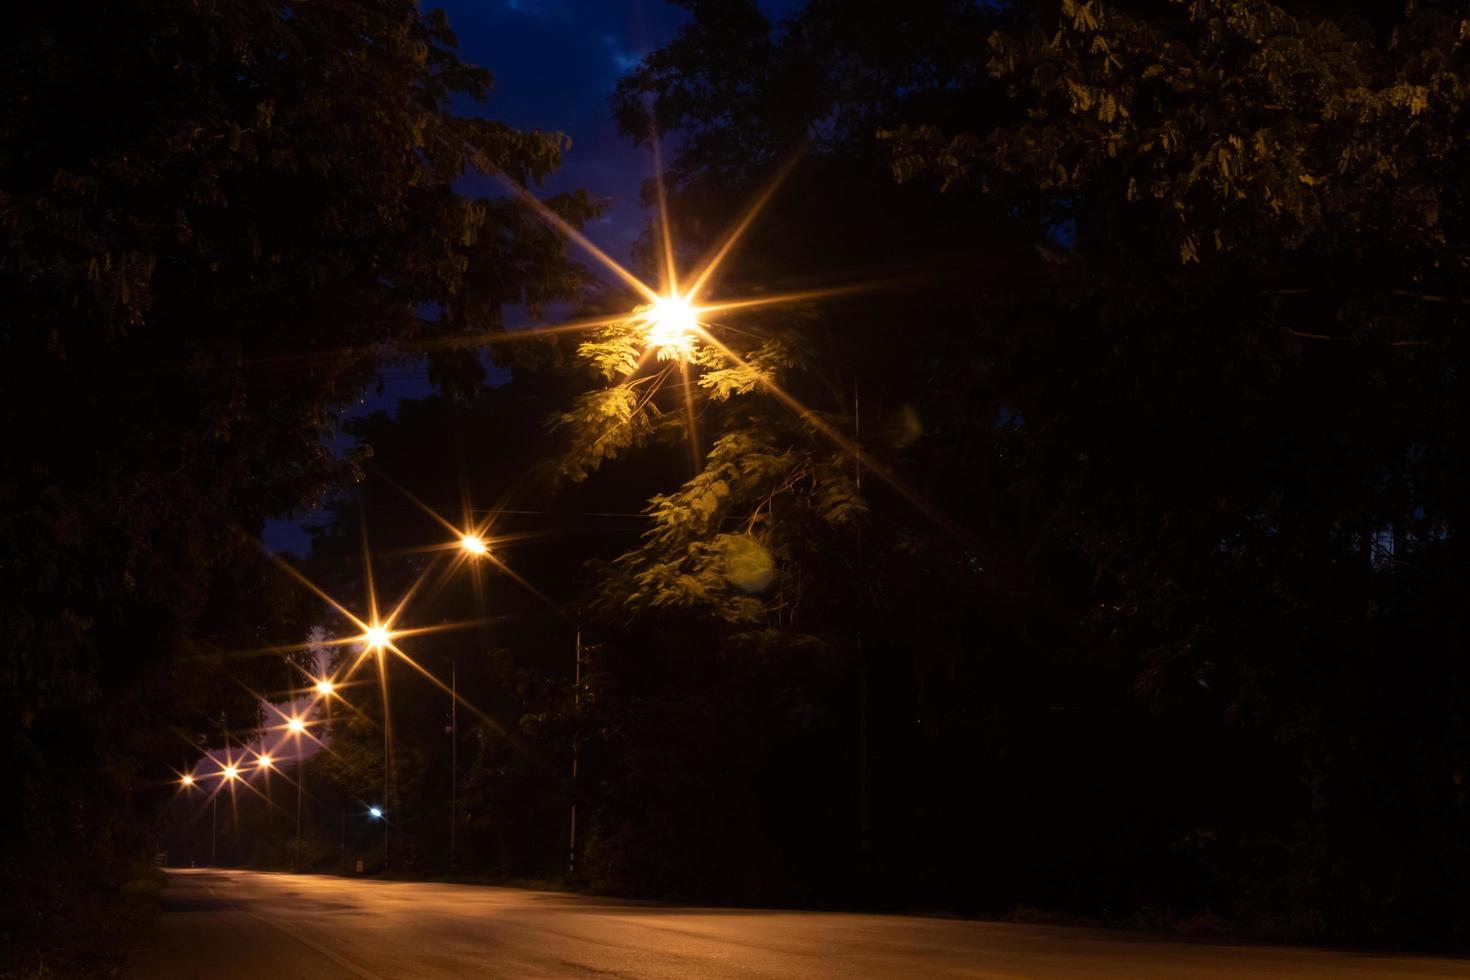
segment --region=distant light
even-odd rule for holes
[[[238,769],[233,765],[229,765],[224,768],[223,772],[224,778],[232,780],[238,778]]]
[[[369,809],[370,816],[375,819],[380,819],[383,815],[383,811],[375,806]]]
[[[272,757],[268,754],[263,754],[258,757],[258,759],[260,766],[267,768],[271,767],[273,763]]]
[[[193,776],[189,774],[184,774],[181,779],[182,784],[186,787],[193,785],[195,781]]]
[[[321,679],[316,681],[315,686],[315,690],[319,693],[325,695],[331,694],[335,690],[335,685],[330,679]]]
[[[658,351],[661,358],[686,357],[692,352],[692,344],[698,328],[696,312],[686,299],[676,296],[660,297],[644,315],[646,327],[645,336],[647,344]]]
[[[465,534],[460,539],[460,546],[466,552],[473,555],[482,556],[488,553],[488,547],[485,541],[477,535],[471,534]]]
[[[305,732],[306,727],[305,723],[300,717],[291,717],[287,723],[288,730],[297,733]]]
[[[367,648],[380,651],[390,643],[391,637],[389,630],[381,625],[375,625],[367,628],[364,635]]]

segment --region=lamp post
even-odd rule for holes
[[[383,866],[385,870],[387,866],[388,842],[388,825],[384,815],[384,811],[378,806],[369,806],[369,815],[372,819],[381,821],[383,829],[383,843],[384,855]]]
[[[293,716],[288,719],[287,726],[295,741],[296,755],[296,833],[295,852],[293,860],[293,870],[300,874],[301,869],[300,860],[302,837],[302,803],[305,773],[300,741],[300,736],[305,730],[305,722],[299,716]],[[321,684],[326,683],[330,687],[330,682],[317,682],[317,688],[321,691]]]
[[[451,870],[457,869],[457,749],[458,745],[457,722],[457,704],[459,699],[457,691],[457,659],[451,659],[451,782],[450,791],[451,801],[450,850],[449,865]],[[468,531],[459,537],[458,545],[469,560],[487,557],[490,551],[489,545],[478,531]]]
[[[577,802],[578,739],[575,730],[573,734],[571,777],[572,800],[570,806],[568,868],[569,878],[575,878],[576,869]],[[582,657],[581,632],[579,627],[575,633],[574,648],[574,709],[580,706],[580,670]]]
[[[449,863],[451,871],[457,870],[457,702],[457,660],[451,660],[451,812],[450,837],[450,858]]]
[[[212,799],[211,867],[217,867],[217,811],[219,792],[222,787],[216,787]],[[232,781],[238,778],[238,768],[232,764],[228,764],[222,770],[222,776],[227,781]]]

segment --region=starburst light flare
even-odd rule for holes
[[[643,315],[646,345],[655,350],[660,360],[672,359],[687,360],[691,353],[700,328],[697,314],[694,308],[685,298],[677,296],[666,296],[653,303]]]
[[[635,371],[642,368],[650,352],[662,360],[678,361],[685,384],[685,405],[692,460],[697,473],[701,463],[688,365],[700,341],[732,367],[750,368],[750,364],[713,336],[703,320],[716,313],[730,313],[882,288],[882,282],[792,292],[706,300],[705,295],[718,282],[718,274],[800,159],[801,152],[794,153],[776,172],[706,258],[697,267],[685,288],[679,285],[658,146],[654,146],[655,176],[662,255],[662,292],[653,289],[595,245],[521,185],[502,175],[508,187],[552,226],[584,250],[647,302],[634,311],[632,319],[643,324],[646,350]],[[829,425],[816,424],[817,433],[851,455],[858,466],[872,473],[945,529],[968,540],[970,534],[890,470],[877,463]],[[764,385],[788,409],[808,421],[819,417],[767,377]],[[639,406],[651,398],[667,375],[658,374]],[[605,320],[588,320],[587,329],[609,326]]]
[[[387,627],[377,624],[367,626],[362,637],[365,648],[374,652],[380,653],[392,643],[393,635]]]

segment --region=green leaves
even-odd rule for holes
[[[605,461],[615,458],[626,449],[643,445],[654,431],[657,423],[656,411],[631,386],[619,385],[582,394],[576,398],[572,409],[556,418],[556,426],[571,431],[571,440],[559,469],[562,475],[574,481],[585,479]]]
[[[8,101],[0,127],[0,419],[10,435],[1,468],[0,618],[18,639],[0,651],[0,696],[34,725],[5,727],[8,786],[36,803],[11,840],[47,840],[55,813],[88,823],[88,831],[46,849],[49,872],[8,850],[4,891],[19,901],[48,880],[116,875],[136,843],[127,793],[136,770],[141,799],[190,753],[176,732],[254,722],[259,705],[234,687],[279,688],[278,658],[234,660],[227,676],[215,670],[220,649],[252,649],[289,639],[259,633],[300,627],[292,598],[275,593],[258,543],[262,524],[361,476],[356,459],[331,452],[337,419],[372,383],[379,358],[401,357],[431,340],[433,377],[462,391],[480,382],[479,360],[458,354],[501,326],[503,306],[579,299],[585,280],[554,233],[516,201],[470,199],[456,189],[468,171],[495,171],[532,184],[557,166],[567,141],[557,133],[522,132],[457,110],[488,91],[490,74],[460,61],[444,19],[407,0],[346,4],[148,0],[76,11],[44,10],[13,22],[0,41],[0,80]],[[551,204],[575,224],[596,211],[586,195],[564,195]],[[106,789],[95,786],[95,772],[120,773]]]

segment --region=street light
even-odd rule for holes
[[[379,625],[373,625],[366,628],[364,638],[366,645],[369,649],[380,652],[391,643],[391,634],[386,627]]]
[[[460,546],[466,553],[476,556],[483,556],[487,554],[489,550],[488,546],[482,538],[474,534],[463,534],[460,539]]]
[[[314,686],[317,693],[324,695],[330,695],[335,689],[335,685],[331,680],[323,678],[316,681]]]
[[[216,867],[218,833],[217,828],[218,790],[211,795],[211,844],[210,867]],[[227,780],[232,781],[238,778],[239,774],[237,767],[233,763],[222,768],[222,775]],[[238,816],[237,818],[237,832],[238,830]]]
[[[687,357],[691,352],[693,340],[698,330],[697,314],[687,299],[676,296],[660,297],[644,315],[645,337],[649,346],[656,349],[661,357]]]
[[[263,754],[258,756],[258,762],[260,767],[265,768],[270,768],[273,764],[272,757],[268,754]]]
[[[189,787],[193,786],[195,781],[193,775],[185,773],[181,778],[181,782],[184,787]]]
[[[305,772],[301,752],[301,741],[297,739],[293,741],[296,749],[296,838],[295,855],[293,861],[293,871],[300,872],[300,857],[302,841],[302,800],[304,792]],[[287,721],[287,729],[295,735],[300,735],[306,731],[306,723],[300,716],[290,716]],[[325,684],[326,692],[330,692],[333,686],[329,680],[319,680],[316,685],[318,691],[322,691]]]

